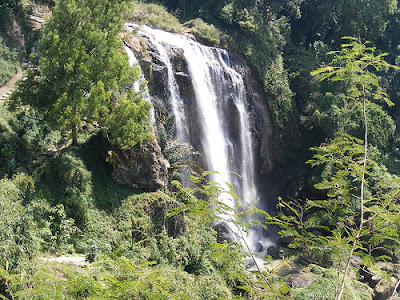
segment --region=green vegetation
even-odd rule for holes
[[[364,134],[363,141],[347,134],[336,132],[336,138],[313,149],[316,153],[309,163],[313,166],[323,166],[322,181],[314,186],[318,189],[326,190],[326,199],[316,200],[306,200],[304,204],[281,202],[281,206],[292,211],[289,215],[281,214],[276,222],[283,228],[282,235],[294,237],[290,247],[300,250],[303,256],[312,254],[320,261],[330,261],[334,269],[343,270],[343,278],[331,286],[336,300],[344,298],[345,288],[354,255],[359,256],[365,266],[372,267],[375,260],[387,260],[400,249],[399,239],[400,235],[399,218],[399,183],[397,178],[386,172],[384,167],[375,161],[370,154],[369,129],[372,125],[369,120],[375,116],[367,108],[367,104],[373,101],[382,100],[389,105],[393,105],[386,93],[382,91],[377,76],[372,71],[383,71],[393,67],[383,60],[384,54],[375,55],[375,48],[362,43],[358,39],[346,37],[350,43],[342,45],[342,50],[333,52],[336,56],[331,63],[312,72],[313,76],[320,76],[320,80],[327,80],[345,83],[345,105],[351,107],[361,103]]]
[[[201,19],[196,19],[189,22],[188,25],[190,24],[191,28],[190,27],[190,32],[203,41],[210,43],[213,45],[220,45],[221,39],[221,33],[215,26],[208,24]]]
[[[111,141],[123,147],[131,146],[149,138],[148,106],[140,97],[134,98],[133,93],[124,93],[125,88],[134,80],[138,78],[138,70],[128,66],[126,53],[122,52],[122,42],[118,37],[118,33],[121,29],[123,12],[126,7],[125,1],[119,1],[110,8],[107,3],[86,1],[79,4],[71,0],[57,1],[53,16],[44,29],[43,37],[39,44],[38,63],[39,67],[34,71],[29,72],[27,79],[21,82],[19,89],[11,98],[18,104],[29,105],[42,112],[64,132],[71,136],[73,145],[78,145],[77,135],[84,127],[88,128],[96,124],[111,133]],[[134,127],[133,135],[116,120],[123,120],[127,126]],[[130,97],[126,101],[123,97]]]
[[[0,86],[13,75],[37,38],[37,52],[30,55],[31,68],[8,102],[0,104],[0,298],[11,299],[372,299],[367,272],[375,274],[394,296],[393,289],[400,279],[398,263],[400,224],[399,139],[397,126],[400,120],[398,106],[392,106],[400,94],[397,82],[400,72],[392,64],[399,64],[400,45],[398,4],[396,0],[373,1],[253,0],[208,0],[174,1],[82,0],[34,1],[52,6],[53,14],[39,35],[30,29],[27,14],[31,8],[29,2],[16,0],[0,3]],[[280,155],[279,167],[297,188],[299,199],[280,199],[276,214],[269,214],[251,207],[240,207],[236,212],[219,201],[220,197],[228,195],[240,203],[232,186],[222,187],[199,176],[191,176],[191,184],[184,186],[175,180],[189,166],[196,167],[192,159],[198,154],[189,146],[174,139],[173,117],[158,125],[156,133],[163,157],[169,162],[169,182],[165,188],[152,192],[146,192],[117,185],[106,161],[110,146],[127,149],[153,138],[148,113],[150,105],[128,87],[138,76],[138,69],[130,67],[119,36],[124,21],[132,21],[177,33],[191,33],[207,44],[227,47],[244,55],[257,73],[274,122],[274,144]],[[241,244],[224,242],[213,226],[220,221],[231,224],[241,236],[252,224],[265,227],[265,223],[281,226],[280,235],[290,242],[284,253],[285,259],[296,262],[306,278],[316,278],[309,285],[294,289],[289,276],[279,277],[277,270],[247,271],[243,262],[244,258],[255,259]],[[84,268],[45,261],[41,258],[60,254],[86,255],[88,262]],[[57,146],[57,153],[36,158],[52,146]],[[354,36],[338,50],[342,36]],[[264,224],[250,217],[257,213],[265,218]],[[232,217],[223,221],[222,215]]]
[[[16,72],[18,68],[18,56],[16,52],[12,49],[11,49],[5,44],[4,39],[0,37],[0,85],[2,85],[8,81]]]
[[[52,131],[49,127],[41,123],[42,116],[31,109],[24,109],[11,113],[4,104],[0,102],[0,142],[1,147],[0,151],[1,155],[0,160],[0,173],[2,177],[8,174],[11,175],[16,171],[16,168],[23,166],[27,169],[31,168],[31,163],[38,153],[48,149],[56,140],[59,135],[56,131]]]
[[[335,271],[327,269],[319,269],[325,273],[322,278],[315,281],[307,288],[300,288],[295,290],[293,294],[293,299],[296,300],[319,299],[335,299],[335,283],[339,282],[338,274]],[[368,300],[372,299],[367,285],[351,279],[348,279],[345,284],[344,299],[353,299]]]
[[[182,25],[175,16],[169,13],[163,6],[156,4],[147,4],[139,3],[141,4],[136,4],[132,16],[129,16],[133,21],[139,24],[146,24],[152,28],[161,29],[175,33],[181,33],[185,30]]]

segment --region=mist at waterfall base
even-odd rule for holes
[[[126,23],[125,27],[129,30],[138,28],[137,34],[149,41],[156,50],[154,54],[165,68],[165,88],[168,100],[168,111],[175,116],[176,128],[176,136],[180,141],[191,145],[202,154],[205,169],[218,172],[211,174],[209,180],[216,182],[223,188],[227,182],[233,185],[243,207],[255,204],[259,197],[256,186],[255,161],[248,107],[250,104],[247,98],[245,85],[242,76],[237,72],[232,64],[229,53],[224,49],[204,46],[183,35],[174,34],[144,26],[139,27],[135,24]],[[252,252],[265,252],[269,246],[273,244],[272,240],[266,236],[264,230],[257,228],[251,228],[248,234],[242,239],[237,227],[231,222],[226,222],[233,238],[243,243],[245,247],[249,246]],[[177,79],[177,71],[174,67],[171,57],[171,49],[182,51],[186,65],[186,71],[189,76],[194,93],[194,101],[189,101],[181,96],[181,91]],[[219,199],[231,208],[235,207],[234,198],[227,196],[223,196]],[[128,47],[127,51],[132,62],[133,52]],[[223,219],[229,220],[231,216],[219,215]],[[232,118],[229,119],[227,111]]]

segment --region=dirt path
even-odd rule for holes
[[[17,81],[23,78],[23,70],[21,69],[19,69],[15,75],[6,83],[2,86],[0,88],[0,101],[2,101],[6,100],[14,89]]]
[[[85,260],[85,256],[83,255],[76,255],[74,256],[69,256],[49,257],[43,257],[39,258],[41,261],[46,262],[55,262],[61,264],[67,264],[76,266],[81,267],[85,267],[87,264]]]
[[[42,26],[45,21],[45,19],[51,15],[51,12],[49,8],[45,6],[30,4],[31,6],[32,12],[29,16],[31,23],[32,28],[35,30],[39,30]],[[17,81],[23,78],[24,71],[20,68],[15,75],[6,83],[0,87],[0,101],[6,100],[14,89]]]

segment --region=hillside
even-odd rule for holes
[[[14,0],[0,3],[0,297],[6,299],[395,299],[400,298],[400,206],[398,108],[399,5],[396,0],[366,1],[267,0],[263,1],[214,0],[158,1],[108,0]]]

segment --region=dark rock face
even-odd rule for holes
[[[114,149],[108,159],[113,168],[113,177],[117,183],[137,189],[154,190],[164,187],[167,183],[167,163],[163,157],[160,147],[155,140],[154,140],[143,143],[143,145],[137,145],[127,150]]]
[[[226,63],[234,68],[242,77],[246,92],[245,109],[248,115],[255,169],[253,181],[258,191],[259,202],[257,204],[258,208],[268,211],[275,211],[278,196],[285,198],[294,194],[297,189],[290,186],[291,182],[286,179],[286,174],[279,174],[274,170],[275,164],[279,157],[280,153],[274,153],[274,139],[273,124],[270,109],[262,85],[257,74],[247,63],[243,56],[230,52],[228,57],[224,58]],[[185,119],[187,137],[187,141],[197,152],[204,154],[194,157],[194,163],[203,168],[207,165],[204,146],[206,137],[202,128],[202,118],[199,114],[199,108],[195,96],[194,82],[190,75],[188,63],[185,59],[183,49],[162,43],[171,63],[180,98],[183,102],[182,113]],[[163,59],[154,45],[145,37],[130,35],[129,39],[124,41],[135,53],[144,74],[149,84],[149,89],[152,103],[154,107],[157,122],[163,121],[172,110],[170,90],[168,86],[168,68],[163,64]],[[233,95],[233,83],[229,78],[229,74],[218,74],[218,78],[225,82],[227,86],[221,87],[216,85],[215,88],[219,93],[218,103],[221,113],[219,117],[225,120],[222,124],[225,135],[231,142],[228,146],[228,154],[230,158],[229,166],[231,173],[243,174],[239,158],[242,152],[240,137],[240,117]],[[240,186],[242,178],[231,176],[230,181],[235,187]],[[236,190],[239,197],[244,198],[240,188]]]
[[[242,75],[246,88],[249,105],[250,118],[252,125],[255,147],[255,156],[258,160],[257,165],[259,174],[267,174],[274,168],[274,161],[277,157],[273,150],[273,127],[271,115],[267,100],[264,94],[261,82],[259,81],[255,72],[245,60],[243,56],[232,53],[230,53],[233,65],[238,73]]]
[[[267,255],[271,256],[274,259],[281,259],[284,255],[285,253],[285,249],[281,247],[275,246],[269,246],[267,250]]]
[[[183,205],[175,201],[168,203],[165,200],[161,199],[158,201],[153,203],[147,208],[145,210],[148,215],[150,215],[152,222],[154,225],[154,230],[158,231],[158,233],[161,233],[163,229],[166,229],[168,235],[175,238],[186,234],[186,225],[183,212],[181,213],[167,217],[166,214],[171,208],[181,207]]]
[[[225,241],[229,243],[235,242],[233,241],[232,235],[229,229],[229,226],[224,222],[223,222],[216,224],[213,228],[217,233],[217,242],[220,243],[224,243]]]
[[[231,62],[237,72],[242,75],[247,93],[247,110],[249,114],[254,147],[254,155],[257,167],[256,174],[267,174],[274,168],[274,155],[272,150],[273,132],[273,127],[270,115],[270,111],[261,85],[255,73],[248,65],[245,60],[241,55],[230,53]],[[151,99],[156,111],[156,118],[160,120],[164,119],[170,109],[169,97],[167,87],[168,76],[166,67],[162,63],[158,53],[154,46],[147,39],[138,37],[131,36],[129,40],[124,42],[135,52],[141,67],[150,85]],[[203,153],[201,144],[200,121],[196,112],[197,110],[194,90],[185,59],[182,50],[170,46],[167,50],[173,67],[181,98],[185,104],[184,111],[188,125],[188,131],[190,138],[190,143],[198,152]],[[233,121],[239,118],[232,102],[231,107],[228,106],[224,109],[227,119],[231,120],[230,124],[239,124]],[[236,125],[229,129],[234,137],[238,135],[239,130]],[[195,163],[202,164],[201,160]]]

